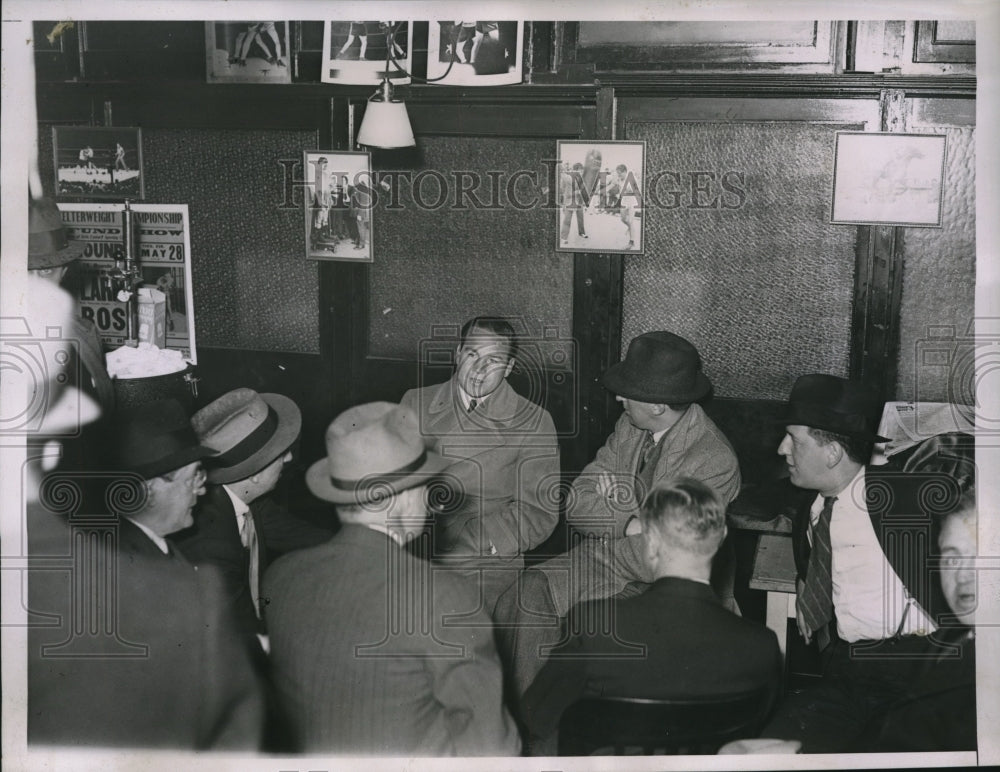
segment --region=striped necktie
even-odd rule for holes
[[[824,497],[824,504],[817,521],[812,530],[812,545],[804,585],[797,598],[797,609],[802,615],[810,631],[815,633],[820,650],[824,649],[830,641],[828,626],[833,617],[832,582],[832,552],[830,530],[833,507],[838,497]]]
[[[249,552],[249,567],[248,580],[254,611],[259,619],[261,615],[259,600],[259,570],[260,562],[258,538],[251,512],[247,511],[243,516],[240,530],[241,540]]]

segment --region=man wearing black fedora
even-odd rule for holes
[[[136,495],[142,506],[119,519],[118,531],[118,553],[129,558],[138,554],[187,562],[166,540],[167,536],[190,527],[193,523],[192,512],[200,495],[205,494],[205,476],[202,460],[214,454],[212,450],[200,444],[181,404],[173,398],[139,405],[119,411],[114,418],[112,431],[116,453],[115,469],[132,475],[131,480],[144,488]]]
[[[796,613],[799,632],[807,643],[816,641],[824,674],[818,686],[790,696],[764,732],[764,736],[801,740],[803,753],[845,752],[857,750],[865,731],[878,725],[891,705],[904,695],[920,663],[941,648],[934,637],[940,612],[947,610],[937,579],[931,576],[928,554],[937,527],[934,512],[946,503],[940,498],[949,488],[948,481],[869,465],[874,443],[885,440],[877,434],[883,403],[871,386],[824,373],[801,376],[793,386],[784,423],[787,431],[777,451],[787,460],[792,484],[813,493],[793,522],[793,543],[797,573]]]
[[[320,543],[332,536],[332,531],[296,518],[268,497],[279,481],[284,465],[292,459],[291,447],[298,439],[301,427],[301,412],[292,400],[280,394],[259,394],[250,388],[238,388],[223,395],[194,414],[191,421],[201,443],[216,452],[206,463],[208,490],[195,512],[194,526],[174,535],[173,541],[194,564],[211,564],[222,570],[239,623],[247,633],[262,633],[260,579],[268,563],[268,553],[280,553]]]
[[[23,479],[28,541],[27,608],[27,737],[29,744],[69,747],[124,746],[151,748],[256,750],[260,744],[264,709],[260,686],[224,601],[220,576],[208,570],[196,571],[187,563],[168,559],[151,536],[184,522],[200,484],[196,473],[203,453],[179,404],[154,404],[124,420],[119,446],[129,463],[103,475],[109,481],[106,505],[129,513],[117,521],[100,511],[83,507],[78,485],[93,476],[64,471],[59,464],[58,439],[97,419],[100,407],[65,376],[68,363],[57,347],[42,373],[45,380],[18,388],[17,376],[38,377],[39,372],[4,370],[5,397],[23,394],[43,413],[36,431],[29,431]],[[24,319],[33,340],[67,326],[75,309],[72,297],[53,283],[29,274]],[[119,535],[117,555],[111,546],[114,533]]]
[[[425,529],[428,484],[449,462],[425,446],[415,412],[399,405],[379,401],[350,408],[331,423],[326,434],[327,456],[309,467],[305,481],[314,495],[335,504],[343,528],[325,544],[284,556],[268,570],[264,585],[274,681],[289,719],[297,750],[352,755],[430,756],[517,756],[521,744],[515,727],[501,700],[501,672],[488,615],[476,609],[474,589],[448,569],[437,567],[403,549]]]
[[[690,342],[671,332],[660,331],[641,334],[631,341],[625,359],[604,372],[603,383],[625,407],[608,441],[574,481],[567,502],[567,518],[575,544],[568,553],[523,572],[519,582],[500,598],[498,614],[509,627],[498,632],[502,650],[512,662],[516,692],[523,693],[544,661],[540,647],[559,639],[559,628],[530,622],[529,617],[554,614],[563,619],[576,603],[646,590],[654,580],[644,556],[638,516],[644,495],[658,483],[681,476],[695,479],[711,488],[725,506],[737,495],[740,485],[739,465],[730,443],[696,402],[711,393],[711,384],[702,371],[700,355]],[[733,611],[731,571],[716,572],[714,578],[727,606]],[[729,569],[731,563],[716,562]]]

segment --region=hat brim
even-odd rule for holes
[[[127,471],[132,471],[147,479],[156,478],[192,463],[215,455],[216,451],[201,445],[196,445],[185,448],[149,464],[132,467]]]
[[[277,413],[278,427],[269,440],[258,451],[233,466],[207,468],[207,481],[214,484],[225,484],[245,479],[260,471],[289,449],[301,433],[301,414],[295,402],[281,394],[266,393],[259,396]]]
[[[687,403],[697,401],[711,392],[712,384],[702,371],[697,373],[692,387],[686,390],[672,391],[665,390],[662,383],[651,380],[632,370],[625,360],[608,368],[602,378],[602,383],[607,389],[624,398],[654,404]]]
[[[373,474],[364,487],[347,489],[336,487],[330,478],[328,460],[324,457],[310,466],[305,475],[307,487],[317,497],[323,500],[339,504],[364,504],[381,497],[385,490],[384,485],[390,486],[394,494],[425,484],[450,464],[449,460],[432,451],[427,451],[425,463],[416,470],[399,475],[387,474]]]
[[[774,423],[780,426],[799,425],[865,440],[875,443],[891,442],[891,440],[872,431],[865,430],[861,431],[844,427],[843,425],[831,420],[824,420],[818,417],[799,414],[789,405],[786,416],[774,420]]]
[[[29,253],[28,260],[28,270],[40,270],[64,266],[82,257],[86,246],[85,242],[73,240],[69,240],[66,247],[55,252],[33,255]]]

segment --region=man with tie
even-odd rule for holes
[[[331,537],[333,532],[294,517],[269,497],[278,483],[283,467],[292,457],[291,448],[298,438],[301,426],[301,412],[292,400],[280,394],[259,394],[250,388],[239,388],[225,394],[196,413],[190,420],[202,444],[217,452],[206,466],[208,489],[195,513],[193,526],[171,537],[187,558],[197,565],[212,564],[222,571],[237,618],[246,633],[262,633],[260,579],[267,564],[269,553],[281,553],[321,543]]]
[[[445,479],[451,484],[451,500],[436,511],[432,527],[434,535],[434,558],[466,572],[480,589],[483,608],[491,615],[497,598],[514,581],[523,565],[522,553],[541,544],[554,531],[558,518],[558,497],[549,493],[557,488],[560,470],[559,453],[554,423],[546,410],[518,394],[506,381],[516,364],[517,342],[513,327],[506,319],[481,316],[469,320],[462,326],[454,376],[444,383],[410,390],[404,394],[401,404],[417,413],[421,432],[432,449],[452,461]]]
[[[708,485],[726,506],[738,494],[741,477],[734,449],[697,402],[707,396],[713,388],[702,370],[700,354],[688,340],[668,331],[656,331],[640,335],[631,341],[625,359],[606,370],[602,382],[625,407],[607,442],[573,482],[566,509],[572,543],[569,552],[524,572],[518,584],[510,588],[498,602],[498,616],[507,626],[497,631],[502,655],[508,659],[518,695],[526,689],[545,661],[544,645],[559,641],[562,634],[554,619],[564,617],[575,604],[618,595],[643,593],[654,580],[643,554],[644,547],[638,514],[646,493],[661,481],[687,476]],[[716,560],[712,584],[728,609],[736,609],[732,596],[731,561]]]
[[[874,390],[865,384],[825,374],[800,376],[791,390],[785,433],[778,452],[787,459],[792,484],[816,493],[794,522],[793,541],[797,571],[796,613],[798,629],[806,642],[817,641],[824,673],[819,685],[789,697],[762,736],[801,740],[803,752],[844,752],[858,749],[864,732],[881,721],[889,707],[903,695],[919,664],[941,647],[929,636],[936,631],[937,610],[945,610],[938,583],[930,575],[928,553],[938,527],[934,515],[948,490],[947,479],[932,479],[881,467],[867,466],[877,435],[883,404]]]

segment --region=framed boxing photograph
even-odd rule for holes
[[[645,141],[592,142],[592,141],[558,141],[554,183],[555,198],[558,208],[556,251],[640,254],[644,251],[643,225],[643,199],[645,164]]]
[[[306,254],[308,259],[372,262],[372,212],[376,195],[371,169],[371,154],[367,152],[355,152],[308,150],[303,153],[304,194],[303,199]]]
[[[55,126],[52,130],[56,196],[60,198],[140,200],[144,198],[144,185],[141,128]]]
[[[210,21],[205,23],[206,45],[206,78],[208,83],[291,83],[291,58],[289,21]]]

